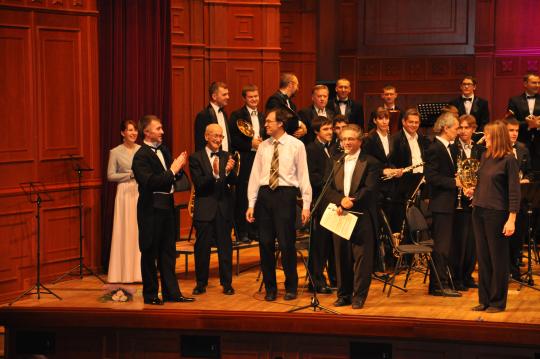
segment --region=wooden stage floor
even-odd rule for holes
[[[477,290],[473,289],[463,293],[461,298],[434,297],[427,295],[427,284],[422,284],[423,276],[417,272],[411,277],[407,293],[394,289],[389,299],[382,291],[383,283],[373,280],[365,308],[356,311],[349,307],[333,308],[335,294],[319,296],[320,304],[337,311],[342,315],[334,315],[308,309],[292,314],[287,311],[310,303],[311,294],[304,290],[295,301],[283,301],[283,273],[278,271],[279,292],[277,302],[264,302],[264,290],[259,293],[258,268],[258,247],[241,251],[241,269],[251,268],[232,278],[236,294],[232,296],[222,294],[217,273],[217,255],[212,255],[210,282],[205,295],[196,296],[195,303],[167,303],[163,306],[145,306],[141,295],[142,285],[132,285],[136,290],[134,301],[125,303],[99,302],[104,286],[95,278],[88,276],[81,280],[77,279],[46,286],[64,299],[59,301],[47,293],[38,301],[35,296],[29,296],[9,307],[5,304],[0,310],[0,324],[13,325],[19,321],[38,320],[47,320],[48,313],[54,313],[58,325],[85,317],[90,326],[101,327],[106,325],[149,328],[158,323],[158,327],[199,330],[230,330],[251,332],[280,331],[284,333],[302,333],[382,337],[389,336],[412,340],[437,340],[536,346],[540,344],[540,292],[510,284],[507,311],[494,314],[470,311],[477,303]],[[189,273],[184,275],[184,260],[178,259],[177,272],[183,294],[190,296],[194,285],[193,261],[190,257]],[[298,267],[301,287],[305,271],[300,261]],[[269,319],[273,322],[280,321],[283,325],[269,327],[265,324]],[[395,284],[403,285],[404,275],[400,275]],[[540,277],[536,277],[537,281],[540,285]]]

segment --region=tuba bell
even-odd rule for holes
[[[236,124],[240,132],[246,136],[250,138],[254,138],[254,130],[252,124],[247,121],[243,119],[237,119]]]

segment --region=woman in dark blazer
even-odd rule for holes
[[[504,121],[497,120],[486,125],[484,129],[487,150],[482,157],[478,173],[478,183],[476,187],[466,191],[468,197],[474,194],[473,203],[473,227],[475,235],[478,259],[479,281],[479,304],[471,310],[492,313],[504,311],[506,307],[508,284],[509,268],[508,264],[509,248],[508,238],[514,233],[516,214],[519,210],[520,202],[519,168],[518,163],[513,154],[509,135]]]

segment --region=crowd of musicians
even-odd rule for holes
[[[478,287],[479,303],[473,311],[502,312],[506,306],[509,277],[521,281],[520,265],[527,226],[520,184],[532,182],[533,170],[540,170],[540,76],[532,73],[524,75],[524,94],[510,98],[504,120],[490,117],[487,101],[475,95],[476,79],[465,75],[460,84],[461,94],[446,105],[431,127],[426,127],[417,108],[402,109],[397,104],[398,93],[393,85],[384,86],[381,95],[382,102],[365,120],[363,105],[351,98],[351,82],[345,78],[337,79],[334,98],[325,84],[312,87],[312,105],[298,110],[292,101],[300,86],[295,74],[285,73],[280,78],[279,89],[262,105],[257,85],[245,85],[242,90],[243,106],[228,115],[229,88],[224,82],[213,82],[209,88],[210,103],[195,117],[194,128],[195,153],[173,157],[162,141],[164,130],[158,117],[146,115],[136,124],[128,120],[121,124],[123,143],[111,151],[108,172],[109,180],[118,182],[109,274],[109,282],[142,282],[144,303],[189,302],[195,299],[182,295],[175,274],[175,226],[173,194],[177,183],[186,180],[184,169],[188,165],[194,190],[193,224],[196,232],[194,251],[196,283],[192,295],[203,295],[208,285],[211,246],[216,246],[219,260],[219,280],[225,295],[233,295],[232,276],[232,228],[238,242],[258,241],[266,301],[277,300],[276,253],[280,256],[285,278],[283,300],[295,300],[298,290],[296,238],[298,229],[302,227],[310,232],[309,271],[311,275],[310,290],[327,295],[338,292],[334,305],[359,309],[364,306],[377,260],[381,226],[385,221],[401,241],[407,241],[406,208],[413,203],[430,216],[434,263],[430,270],[428,293],[435,296],[460,297],[462,291]],[[327,204],[335,204],[338,216],[353,212],[358,218],[350,240],[340,237],[321,226],[320,221]],[[475,179],[472,185],[457,174],[465,167]],[[471,276],[478,261],[478,283]],[[141,145],[136,144],[138,133],[144,139]]]

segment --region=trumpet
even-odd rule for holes
[[[252,124],[247,121],[243,119],[237,119],[236,124],[240,132],[246,136],[250,138],[254,138],[254,130]]]

